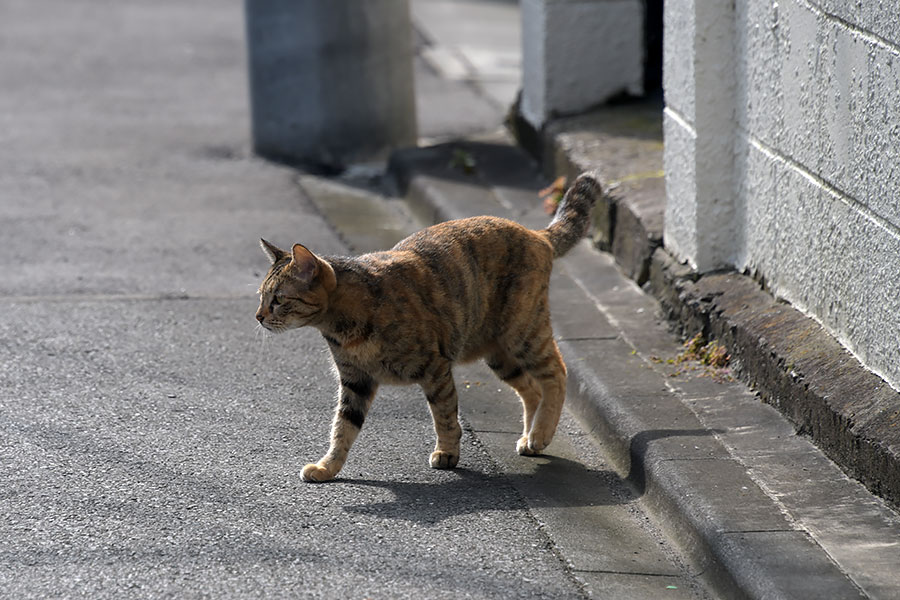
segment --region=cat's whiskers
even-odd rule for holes
[[[255,336],[259,342],[261,354],[266,350],[269,338],[271,337],[271,332],[266,329],[261,323],[257,323],[255,330]]]

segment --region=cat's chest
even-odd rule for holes
[[[377,371],[383,354],[383,344],[374,336],[359,338],[339,340],[328,336],[324,336],[337,365],[346,364],[373,374]]]
[[[421,380],[424,367],[430,361],[428,352],[408,352],[400,345],[388,343],[376,335],[356,343],[346,343],[336,344],[334,340],[326,339],[338,368],[347,367],[364,372],[380,383],[399,384],[413,383]]]

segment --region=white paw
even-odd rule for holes
[[[312,463],[305,466],[302,471],[301,477],[303,481],[310,482],[323,482],[333,479],[335,474],[331,472],[326,468],[314,463]]]
[[[452,469],[458,464],[459,458],[459,453],[451,453],[443,451],[435,451],[430,456],[430,467],[437,469]]]

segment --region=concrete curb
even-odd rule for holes
[[[555,329],[570,369],[570,408],[602,441],[611,462],[624,474],[670,536],[676,540],[717,594],[725,598],[866,597],[855,582],[818,542],[786,516],[783,509],[750,475],[747,468],[719,438],[729,433],[711,426],[690,409],[685,399],[727,394],[737,405],[744,386],[710,390],[708,381],[683,381],[680,390],[673,389],[667,374],[651,366],[648,357],[674,355],[678,347],[661,324],[649,331],[640,324],[652,319],[653,301],[636,289],[619,291],[627,281],[616,267],[583,243],[562,261],[551,286]],[[447,168],[455,147],[447,146],[405,151],[394,155],[390,169],[412,205],[432,208],[431,215],[438,219],[463,217],[488,212],[514,218],[488,185],[474,202],[471,189],[486,186],[474,172],[463,177]],[[547,216],[525,210],[520,221],[547,221]],[[605,305],[609,322],[617,325],[598,325],[597,309]],[[751,411],[761,406],[753,397],[743,399]],[[635,301],[643,303],[635,319]]]
[[[863,366],[815,321],[769,295],[752,279],[737,273],[700,275],[675,262],[663,249],[662,238],[665,191],[662,179],[647,176],[662,166],[661,112],[656,99],[602,109],[589,115],[556,121],[540,132],[527,131],[522,119],[514,119],[517,137],[542,159],[547,176],[566,176],[607,164],[607,185],[614,189],[607,206],[601,206],[601,223],[609,223],[599,245],[613,254],[623,271],[659,299],[669,319],[676,324],[685,338],[700,333],[725,345],[732,358],[736,373],[758,391],[763,400],[778,408],[849,474],[865,484],[872,492],[900,506],[900,395]]]
[[[866,597],[807,533],[794,527],[772,500],[749,475],[746,466],[731,456],[717,438],[726,431],[708,427],[684,404],[682,395],[668,390],[664,375],[648,370],[632,345],[620,339],[604,340],[566,339],[578,330],[557,326],[570,374],[569,408],[601,438],[609,460],[621,471],[670,537],[675,539],[719,598]],[[562,293],[570,297],[564,308],[573,323],[591,318],[592,304],[555,281],[554,306],[562,305]],[[798,564],[816,575],[814,581],[797,575]],[[570,262],[591,260],[589,255],[564,259]]]
[[[736,373],[755,388],[764,400],[776,407],[796,425],[800,433],[807,435],[849,474],[863,483],[874,493],[897,505],[900,500],[900,395],[864,367],[816,322],[784,303],[778,302],[750,278],[734,273],[712,274],[697,278],[679,265],[661,248],[653,256],[650,289],[660,301],[670,319],[680,324],[686,336],[699,332],[709,339],[716,339],[727,347]]]

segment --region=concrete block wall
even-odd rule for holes
[[[414,145],[417,138],[413,76],[413,48],[408,0],[359,0],[335,2],[299,2],[295,0],[245,0],[245,6],[253,143],[255,152],[270,159],[317,168],[340,169],[355,162],[373,160],[394,148]]]
[[[708,2],[701,0],[669,0],[664,5],[664,44],[663,81],[667,105],[664,117],[664,134],[667,148],[664,154],[665,171],[676,176],[666,177],[670,197],[691,199],[689,201],[668,203],[665,223],[667,244],[677,255],[686,257],[695,268],[706,271],[729,264],[734,231],[734,204],[730,202],[732,178],[732,138],[721,133],[732,129],[735,99],[733,8],[732,2]],[[714,87],[715,94],[705,93]]]
[[[665,245],[677,255],[702,270],[728,265],[756,275],[777,295],[817,319],[865,364],[900,390],[900,12],[893,3],[831,0],[735,0],[731,16],[732,46],[725,58],[733,67],[733,79],[700,76],[717,70],[716,55],[701,53],[708,26],[693,5],[732,4],[684,0],[667,1],[664,84],[667,104],[665,123],[668,201]],[[731,192],[724,198],[704,187],[710,175],[702,167],[728,147],[725,176]],[[731,103],[730,119],[704,121],[698,99],[724,97]],[[719,231],[710,231],[707,214],[721,210],[720,204],[729,204],[731,222]],[[725,140],[717,149],[697,149],[704,136]]]
[[[553,117],[580,113],[613,97],[625,93],[636,95],[643,93],[644,29],[644,0],[521,0],[523,63],[521,113],[535,129],[539,129]]]

